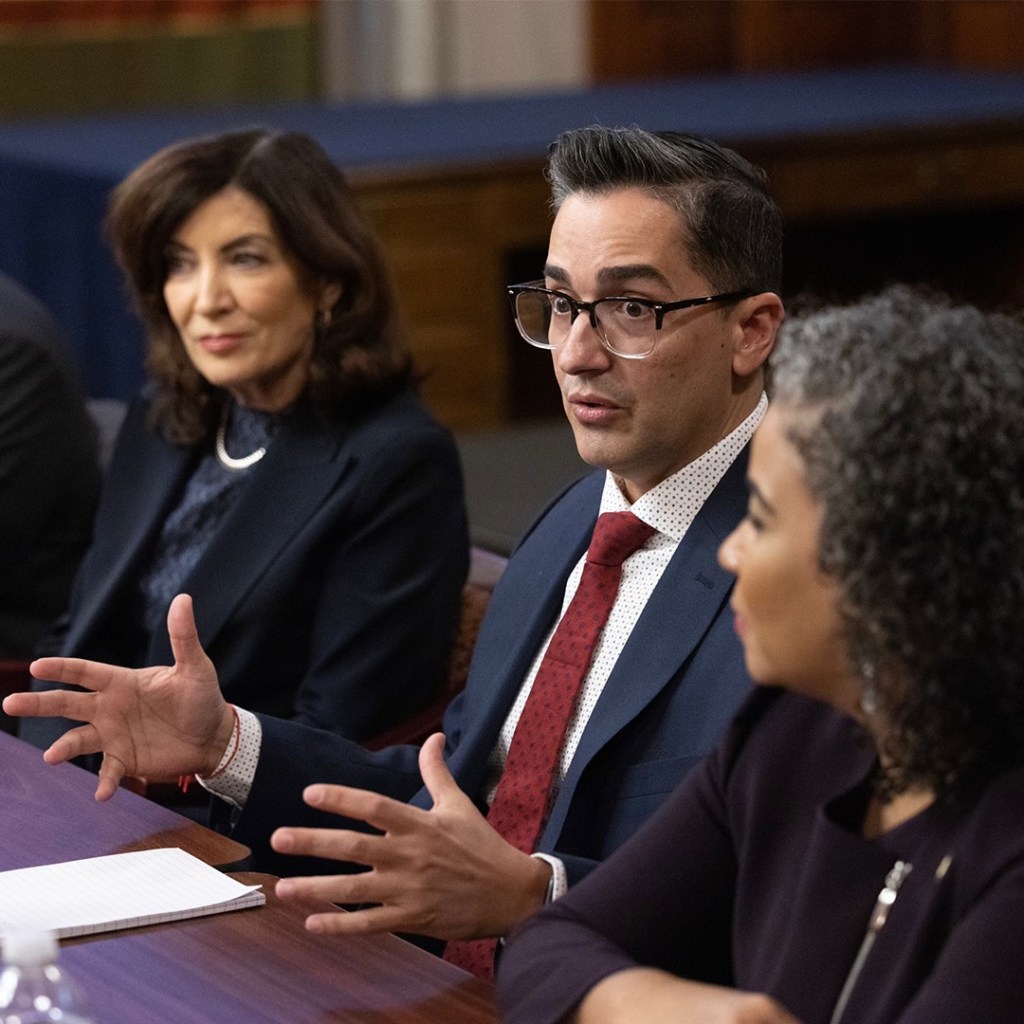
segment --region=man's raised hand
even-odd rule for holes
[[[523,854],[500,837],[454,780],[443,760],[444,737],[437,733],[425,742],[420,755],[420,772],[434,802],[429,812],[369,791],[328,784],[307,787],[305,801],[323,811],[366,822],[381,834],[358,832],[340,828],[279,828],[270,839],[275,851],[359,863],[371,868],[366,873],[290,878],[278,882],[277,895],[287,899],[369,905],[357,911],[313,914],[306,920],[309,930],[334,933],[387,931],[410,932],[447,940],[504,935],[543,904],[551,869],[547,863]]]
[[[215,670],[198,640],[190,596],[178,595],[168,611],[168,628],[175,664],[171,667],[156,667],[133,670],[79,659],[44,658],[34,661],[29,669],[36,678],[75,685],[86,691],[57,689],[8,695],[2,706],[11,716],[34,717],[58,716],[86,723],[63,734],[42,756],[53,765],[81,755],[103,753],[95,799],[109,800],[124,776],[138,776],[153,780],[172,779],[183,774],[209,774],[216,767],[232,736],[233,714],[221,693]]]

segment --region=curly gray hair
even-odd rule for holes
[[[791,317],[784,325],[773,358],[773,400],[813,415],[791,417],[790,436],[804,460],[808,487],[824,507],[819,551],[822,568],[839,581],[851,660],[856,665],[873,666],[885,728],[881,749],[889,766],[880,784],[893,793],[918,784],[945,789],[972,767],[991,769],[1024,761],[1024,323],[1016,316],[984,312],[903,286],[896,286],[859,302]]]

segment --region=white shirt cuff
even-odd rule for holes
[[[207,778],[196,776],[198,782],[212,794],[239,808],[243,807],[248,797],[256,771],[262,742],[262,728],[257,715],[236,706],[239,722],[239,737],[237,750],[232,756],[232,744],[229,745],[215,771]]]
[[[535,853],[530,856],[543,860],[552,867],[552,875],[545,899],[545,904],[550,903],[564,895],[568,889],[567,873],[563,862],[554,856],[542,853]]]

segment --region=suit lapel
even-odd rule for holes
[[[287,422],[254,471],[211,543],[182,585],[182,591],[193,595],[197,629],[203,645],[209,647],[245,597],[281,551],[310,520],[350,463],[353,455],[348,433],[339,443],[337,431],[325,431],[316,424],[311,413],[301,409]],[[169,640],[162,630],[152,640],[149,655],[150,663],[164,663],[170,656]]]
[[[132,474],[129,489],[125,487],[104,496],[104,503],[112,510],[103,537],[103,548],[95,553],[98,562],[108,567],[103,576],[90,588],[64,642],[64,649],[74,649],[82,637],[89,634],[98,616],[105,613],[115,599],[116,588],[137,583],[139,559],[152,541],[195,465],[196,455],[193,449],[172,445],[146,430],[139,431],[132,451],[124,454],[136,468]]]
[[[720,482],[688,530],[657,585],[624,648],[593,711],[555,803],[540,844],[559,834],[581,774],[600,750],[651,703],[690,658],[725,603],[732,588],[733,577],[717,564],[717,548],[742,517],[746,499],[745,476],[747,457],[745,449]]]
[[[526,537],[507,565],[492,599],[494,613],[485,624],[475,649],[470,678],[473,685],[466,688],[463,720],[471,724],[471,729],[458,744],[453,769],[459,771],[467,792],[477,792],[483,781],[486,765],[505,720],[521,688],[532,660],[561,608],[567,577],[587,548],[597,516],[604,473],[597,473],[586,478],[539,520],[535,529]]]

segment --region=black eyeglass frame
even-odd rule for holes
[[[580,301],[559,290],[545,287],[542,280],[507,286],[507,293],[512,306],[515,322],[521,336],[532,346],[554,351],[559,345],[538,342],[528,337],[521,327],[515,304],[516,296],[525,292],[540,293],[561,298],[568,302],[571,310],[570,324],[574,324],[581,311],[586,311],[592,328],[608,351],[623,358],[642,359],[652,354],[657,346],[657,334],[650,351],[640,354],[619,352],[611,347],[598,327],[595,308],[599,303],[619,301],[635,302],[653,311],[655,315],[655,331],[662,331],[664,314],[676,310],[695,307],[715,302],[736,302],[760,293],[758,289],[747,289],[688,299],[661,302],[630,295],[612,295],[589,301]]]

